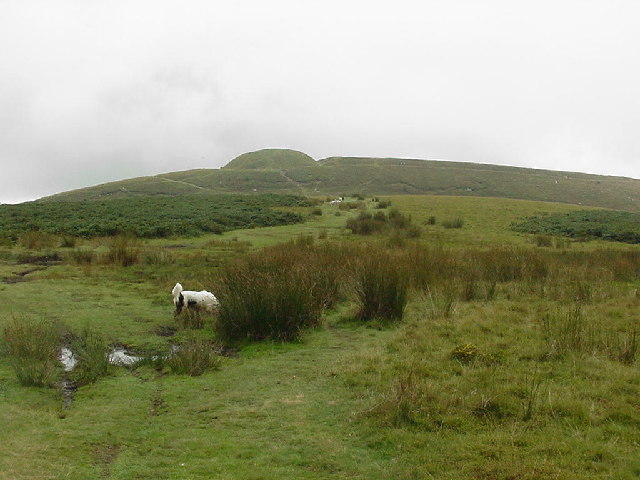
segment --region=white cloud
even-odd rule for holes
[[[396,156],[486,162],[639,177],[640,68],[636,59],[640,33],[636,26],[640,5],[632,0],[544,1],[529,3],[502,1],[319,1],[315,0],[210,2],[202,1],[4,1],[0,2],[0,150],[4,174],[0,178],[0,201],[20,200],[120,178],[187,168],[221,166],[238,154],[265,147],[293,147],[319,158],[332,155]]]

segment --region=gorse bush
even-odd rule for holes
[[[43,320],[40,321],[14,318],[5,325],[3,333],[3,347],[13,364],[18,381],[24,386],[49,386],[53,384],[57,375],[56,367],[58,362],[61,333],[60,328],[51,322]]]

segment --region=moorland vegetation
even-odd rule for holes
[[[346,199],[351,206],[323,204],[296,208],[306,222],[189,237],[142,239],[126,236],[58,241],[48,245],[7,244],[0,252],[0,276],[21,281],[1,285],[0,320],[4,344],[0,365],[0,401],[3,406],[0,478],[333,478],[632,479],[640,475],[637,395],[640,387],[637,332],[640,324],[640,252],[636,245],[544,235],[514,232],[510,225],[540,212],[559,213],[585,210],[576,206],[499,199],[399,196],[381,199]],[[174,320],[170,291],[176,280],[193,289],[210,288],[222,302],[216,316],[191,312]],[[85,366],[75,374],[65,374],[54,358],[61,341],[83,352]],[[141,359],[129,368],[101,367],[108,346],[124,346]],[[64,377],[78,383],[71,405],[64,406],[59,387]],[[31,388],[21,379],[20,364],[42,373]],[[44,258],[58,259],[26,274],[24,262]]]
[[[310,205],[310,201],[302,197],[291,195],[264,194],[253,196],[223,195],[142,196],[107,200],[55,202],[51,203],[29,202],[16,205],[0,205],[0,230],[2,237],[14,240],[23,234],[27,239],[32,232],[88,238],[128,234],[142,238],[198,235],[204,233],[221,233],[232,229],[284,225],[301,221],[300,215],[290,211],[277,210],[273,207],[293,207]]]

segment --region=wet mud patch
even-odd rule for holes
[[[226,357],[231,358],[238,358],[239,356],[239,351],[238,349],[221,345],[214,345],[213,350],[217,355]]]
[[[93,462],[94,465],[101,469],[100,478],[109,478],[111,474],[110,468],[117,458],[121,449],[121,445],[117,444],[110,444],[112,445],[94,446],[92,450]]]
[[[26,277],[30,274],[39,271],[45,270],[48,267],[36,267],[28,269],[17,273],[10,277],[4,279],[3,282],[7,284],[14,284],[29,281]]]
[[[49,266],[61,263],[63,259],[57,252],[52,254],[35,256],[27,255],[22,255],[18,257],[17,262],[19,264],[31,264],[36,265]]]
[[[164,337],[170,337],[175,335],[177,331],[178,330],[176,326],[170,325],[158,325],[157,327],[153,329],[152,333],[159,336]]]
[[[151,400],[150,413],[151,416],[157,416],[168,413],[168,406],[163,397],[163,389],[160,383],[153,393]]]
[[[62,399],[62,405],[64,411],[70,409],[73,403],[73,399],[78,387],[76,383],[71,380],[66,375],[61,382],[60,388]]]

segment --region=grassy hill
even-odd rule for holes
[[[65,192],[42,199],[43,201],[76,200],[127,197],[137,195],[179,195],[187,193],[291,193],[316,196],[348,194],[356,192],[369,195],[425,194],[494,197],[569,203],[633,211],[640,211],[640,180],[629,178],[471,163],[389,158],[332,157],[314,162],[305,154],[289,150],[277,150],[271,149],[241,155],[221,169],[197,169],[136,178]]]
[[[287,149],[265,149],[259,151],[246,153],[237,157],[230,162],[223,168],[228,169],[257,169],[266,170],[264,169],[278,170],[292,168],[315,166],[315,162],[313,158],[301,152]]]

